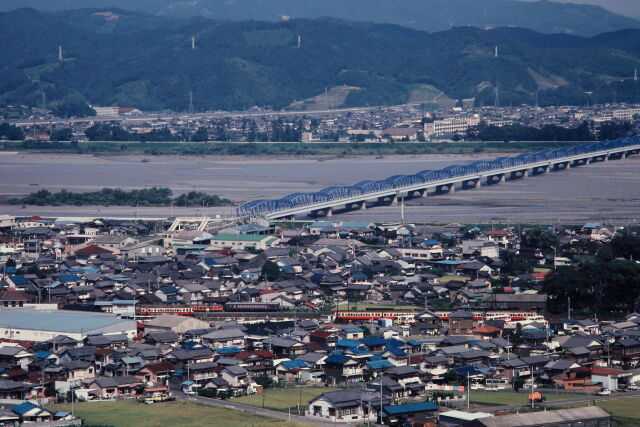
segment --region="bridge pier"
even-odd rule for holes
[[[367,208],[367,206],[366,201],[362,201],[360,204],[359,209],[362,210],[366,210]]]
[[[474,179],[463,181],[462,186],[463,189],[477,189],[481,187],[480,177],[479,179]]]

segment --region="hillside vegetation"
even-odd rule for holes
[[[94,105],[116,105],[151,110],[187,111],[192,90],[195,110],[241,110],[255,105],[283,108],[295,102],[322,94],[328,88],[347,86],[356,88],[343,97],[342,106],[388,105],[405,103],[415,88],[423,84],[433,86],[453,99],[474,98],[477,105],[493,105],[497,86],[501,105],[533,104],[537,100],[542,105],[575,104],[619,101],[640,102],[640,83],[632,79],[634,68],[640,68],[640,30],[627,30],[586,38],[559,34],[547,35],[515,27],[490,30],[462,27],[431,34],[392,25],[381,25],[325,19],[278,22],[222,22],[199,18],[186,21],[167,20],[138,13],[111,10],[118,18],[96,10],[55,13],[42,13],[28,8],[0,14],[3,41],[0,45],[0,102],[40,105],[43,90],[51,106],[88,102]],[[63,61],[58,60],[59,45],[63,51]],[[196,38],[196,49],[191,48],[191,36]],[[298,35],[302,45],[297,47]]]
[[[53,11],[94,7],[113,7],[144,12],[154,15],[176,18],[199,16],[214,19],[279,21],[292,18],[313,18],[329,17],[370,22],[396,24],[430,32],[446,30],[454,26],[472,26],[480,28],[521,27],[548,33],[565,33],[590,36],[605,32],[629,28],[640,28],[640,23],[632,18],[617,15],[597,6],[566,4],[548,1],[525,2],[513,0],[307,0],[195,0],[191,1],[167,0],[0,0],[0,11],[8,11],[22,7]]]

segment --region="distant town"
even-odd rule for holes
[[[80,219],[0,215],[0,397],[13,408],[0,411],[3,422],[61,426],[81,424],[82,413],[74,413],[74,402],[106,401],[157,404],[175,400],[246,411],[247,415],[312,425],[356,424],[474,426],[551,425],[555,421],[604,426],[624,422],[624,405],[640,396],[640,285],[640,226],[601,223],[532,225],[522,224],[428,224],[361,222],[334,220],[238,223],[208,218],[170,218],[163,220],[92,218]]]
[[[210,141],[253,142],[338,142],[349,143],[479,141],[581,141],[612,139],[633,135],[637,130],[637,119],[640,114],[640,106],[623,104],[599,105],[584,107],[471,107],[461,103],[447,106],[420,104],[391,107],[280,111],[255,107],[246,111],[232,112],[180,113],[171,112],[155,113],[144,112],[134,108],[90,106],[93,116],[63,119],[52,116],[50,110],[11,105],[0,106],[0,115],[6,122],[16,126],[15,132],[0,132],[0,139],[11,140],[56,141],[177,141],[203,142]]]

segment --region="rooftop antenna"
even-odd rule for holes
[[[63,52],[62,47],[60,44],[59,46],[58,59],[61,63],[64,59],[63,58]]]
[[[196,37],[192,36],[191,41],[191,46],[192,50],[195,50],[195,38]]]
[[[297,48],[299,49],[301,46],[301,37],[302,36],[298,35],[297,40]]]
[[[193,106],[193,93],[190,89],[189,94],[189,114],[193,114],[194,111]]]

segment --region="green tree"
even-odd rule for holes
[[[278,281],[282,274],[281,270],[277,263],[271,261],[267,261],[263,266],[261,271],[264,278],[269,281]]]
[[[195,133],[194,132],[191,138],[191,141],[198,142],[207,142],[208,140],[208,133],[207,128],[203,127],[199,127]]]
[[[69,141],[71,140],[73,135],[72,130],[71,128],[62,128],[64,129],[54,130],[51,134],[51,140],[56,141]]]

